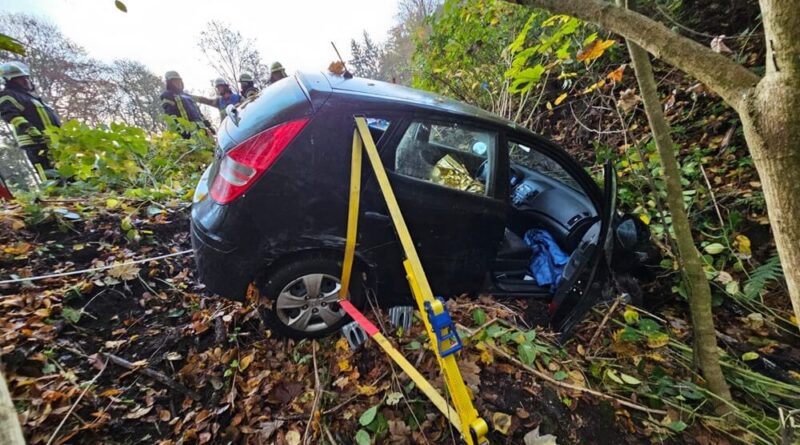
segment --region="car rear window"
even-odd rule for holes
[[[219,139],[220,147],[225,151],[261,131],[287,121],[296,119],[312,113],[311,103],[306,95],[299,85],[296,78],[289,77],[264,88],[258,98],[239,107],[239,119],[238,124],[233,122],[230,117],[225,119],[222,124]]]

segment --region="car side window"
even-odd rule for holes
[[[497,134],[491,131],[452,123],[442,123],[420,120],[416,120],[411,122],[400,141],[395,154],[395,173],[435,183],[450,188],[486,196],[486,182],[492,167],[497,141]]]
[[[578,191],[583,190],[577,182],[564,168],[553,159],[537,150],[518,142],[508,141],[509,158],[512,165],[516,164],[542,174],[560,182]]]
[[[382,117],[366,117],[366,122],[372,138],[376,145],[378,145],[383,137],[387,132],[389,128],[391,123],[389,119]]]

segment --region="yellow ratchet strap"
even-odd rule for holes
[[[443,340],[437,337],[429,317],[429,310],[433,317],[443,315],[449,318],[446,308],[441,301],[434,297],[415,247],[390,184],[364,117],[358,116],[355,119],[357,129],[354,135],[353,148],[350,197],[347,232],[342,278],[342,298],[346,298],[352,269],[357,232],[361,168],[361,150],[364,149],[374,172],[405,254],[406,259],[403,263],[411,290],[414,295],[419,312],[435,350],[448,392],[457,412],[458,421],[448,412],[452,408],[445,403],[438,403],[428,392],[423,391],[450,420],[468,445],[483,445],[489,443],[485,437],[488,432],[488,425],[478,414],[472,403],[471,396],[458,367],[455,354],[442,350],[456,345],[457,340]],[[407,362],[389,343],[379,332],[371,334],[362,321],[353,317],[372,338],[380,338],[379,343],[396,362],[408,372],[401,362]],[[348,301],[342,307],[355,309]],[[441,399],[437,391],[436,396]]]

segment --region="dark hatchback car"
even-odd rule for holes
[[[488,292],[497,295],[535,297],[547,301],[552,325],[568,331],[608,289],[611,278],[642,264],[650,234],[637,218],[617,215],[615,173],[607,165],[603,190],[562,148],[513,123],[479,109],[443,97],[387,83],[320,73],[291,76],[265,89],[257,99],[242,106],[220,126],[215,160],[197,186],[192,210],[191,232],[199,278],[210,291],[232,299],[244,300],[250,282],[259,285],[264,319],[272,329],[291,337],[325,336],[345,323],[345,312],[337,305],[347,217],[351,153],[355,116],[365,116],[435,295]],[[410,295],[402,264],[402,251],[372,171],[365,164],[355,265],[360,282],[352,284],[351,298],[356,306],[365,304],[367,289],[373,289],[381,305],[411,304]]]

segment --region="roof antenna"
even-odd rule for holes
[[[347,69],[346,65],[333,41],[331,41],[331,44],[339,59],[339,60],[344,68],[344,72],[343,77],[346,79],[351,79],[354,75]]]

